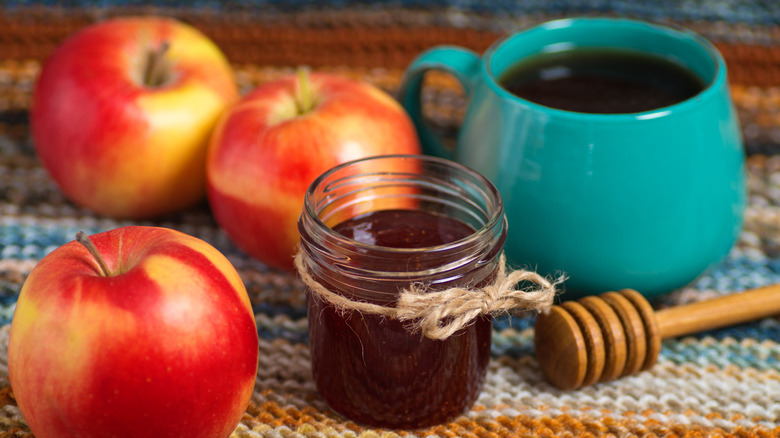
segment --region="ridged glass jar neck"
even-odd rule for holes
[[[433,157],[401,155],[368,158],[337,166],[314,181],[305,195],[304,208],[299,221],[302,254],[312,275],[332,291],[351,298],[392,306],[400,291],[414,283],[424,283],[435,289],[481,284],[493,272],[506,235],[507,226],[501,199],[496,188],[484,176],[453,162]],[[345,237],[332,229],[341,222],[376,211],[395,210],[421,210],[461,221],[475,230],[470,236],[444,245],[409,249],[370,245]]]

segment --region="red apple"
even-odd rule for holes
[[[370,84],[327,73],[308,73],[303,69],[298,73],[260,86],[224,114],[213,134],[207,160],[207,194],[215,219],[235,244],[250,255],[271,266],[292,271],[292,258],[299,239],[297,219],[302,210],[304,193],[315,178],[332,167],[345,162],[369,156],[392,154],[420,154],[420,146],[414,126],[405,110],[390,95]]]
[[[75,203],[104,215],[123,218],[149,218],[178,210],[201,200],[205,194],[205,158],[211,132],[222,113],[239,98],[232,68],[216,45],[196,29],[172,19],[149,17],[113,19],[84,28],[63,42],[44,64],[36,84],[30,117],[35,148],[41,161],[62,192]]]
[[[219,251],[200,239],[167,228],[125,227],[69,242],[44,257],[33,269],[23,285],[13,317],[8,350],[8,366],[12,390],[23,416],[35,437],[201,437],[206,438],[227,437],[236,427],[247,407],[254,387],[258,361],[258,339],[256,325],[245,287],[235,269]]]

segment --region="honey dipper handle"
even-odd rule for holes
[[[780,284],[760,288],[695,303],[663,309],[656,312],[656,317],[660,338],[670,338],[745,322],[780,314]]]

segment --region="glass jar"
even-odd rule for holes
[[[424,284],[431,290],[486,285],[495,278],[507,228],[502,202],[497,190],[486,178],[459,164],[435,157],[400,155],[367,158],[337,166],[319,177],[307,191],[299,224],[302,257],[309,274],[329,291],[353,300],[394,308],[400,291],[414,284]],[[307,287],[309,338],[313,376],[320,395],[334,411],[358,423],[376,427],[399,428],[420,428],[448,421],[470,407],[476,399],[484,381],[490,354],[492,319],[489,315],[481,316],[445,340],[433,340],[410,330],[407,325],[394,318],[352,309],[338,309]]]

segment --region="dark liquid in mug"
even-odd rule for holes
[[[635,51],[602,48],[582,49],[541,54],[524,59],[508,69],[499,78],[500,84],[514,95],[545,106],[574,112],[611,114],[644,112],[672,105],[692,97],[701,92],[706,86],[703,80],[688,68],[660,56]]]

